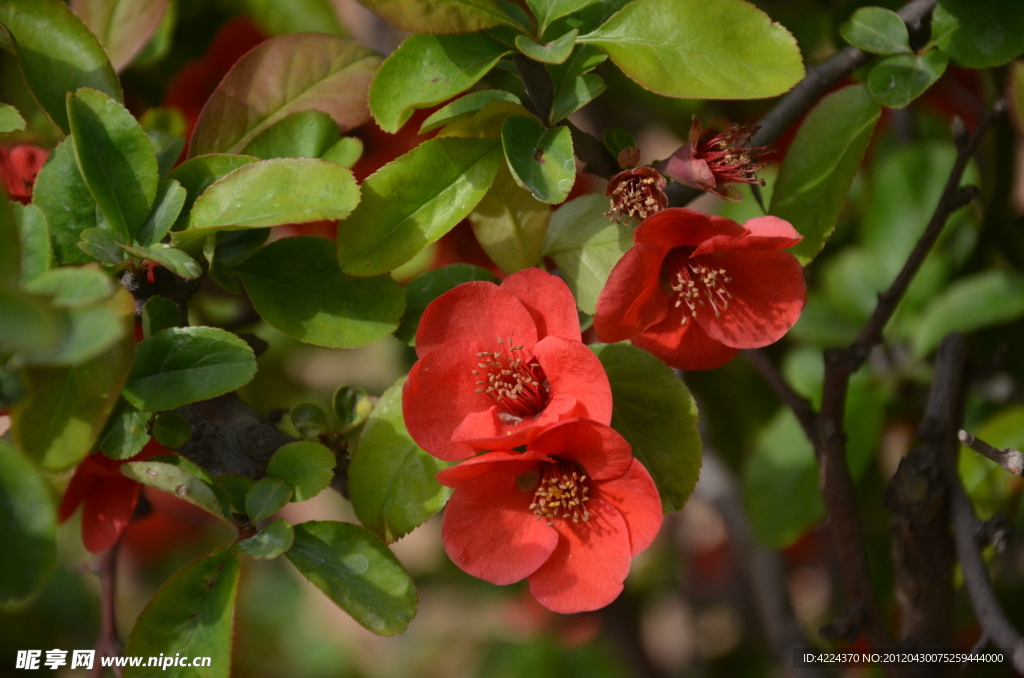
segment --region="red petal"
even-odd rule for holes
[[[771,251],[740,251],[712,256],[732,280],[725,285],[732,297],[726,310],[716,317],[706,306],[699,307],[697,321],[711,338],[733,348],[755,348],[768,345],[780,339],[798,320],[806,301],[806,288],[802,268],[794,255],[785,252]]]
[[[574,419],[559,423],[547,429],[532,442],[528,449],[534,453],[578,462],[584,467],[588,476],[595,480],[606,480],[622,476],[630,467],[634,460],[630,444],[616,431],[608,426],[589,419]]]
[[[76,469],[64,493],[58,512],[58,518],[60,522],[66,521],[91,492],[99,477],[98,471],[102,472],[102,468],[92,460],[92,455],[83,459]]]
[[[636,555],[646,549],[653,541],[659,532],[663,519],[663,509],[657,488],[650,474],[640,461],[634,458],[629,468],[623,476],[598,484],[594,489],[591,496],[600,496],[614,505],[622,515],[628,528],[632,555]]]
[[[568,341],[559,337],[550,336],[538,342],[534,349],[534,356],[549,380],[551,399],[564,395],[573,396],[585,409],[585,414],[578,414],[605,424],[610,423],[612,411],[612,396],[608,378],[601,363],[591,350],[581,343]]]
[[[575,300],[567,285],[558,277],[537,268],[528,268],[513,274],[504,280],[500,287],[520,300],[535,321],[538,339],[553,335],[576,341],[581,341],[580,323]]]
[[[614,506],[607,501],[594,497],[587,505],[591,517],[588,522],[576,524],[558,519],[554,525],[560,536],[557,546],[547,561],[529,577],[531,592],[542,605],[556,612],[573,613],[598,609],[611,603],[623,589],[623,583],[629,571],[631,552],[628,529],[624,518]]]
[[[748,250],[779,250],[794,246],[800,242],[803,238],[789,222],[773,216],[764,216],[748,220],[743,226],[751,233],[749,235],[731,236],[724,235],[716,236],[705,241],[690,256],[698,256],[715,252],[726,252]]]
[[[532,491],[522,491],[516,487],[516,475],[503,472],[487,473],[457,489],[445,509],[442,525],[442,536],[446,551],[453,562],[467,573],[495,584],[504,585],[514,583],[535,572],[550,556],[559,540],[558,533],[536,517],[529,508],[532,498]]]
[[[594,327],[596,333],[601,342],[610,343],[627,340],[664,318],[669,306],[668,297],[661,288],[659,281],[663,261],[669,250],[659,244],[641,243],[626,252],[624,256],[617,262],[597,300]]]
[[[512,338],[515,344],[522,345],[528,353],[537,340],[536,325],[530,313],[516,297],[492,283],[484,281],[475,281],[462,284],[440,296],[429,305],[422,315],[416,336],[416,349],[418,357],[423,357],[428,351],[448,341],[461,340],[474,342],[485,348],[478,349],[492,351],[498,346],[497,339]]]
[[[468,482],[482,475],[494,472],[499,472],[515,475],[537,468],[540,462],[546,458],[542,455],[534,453],[522,453],[507,451],[498,451],[479,455],[465,460],[457,465],[438,472],[435,477],[443,485],[453,488],[459,488]]]
[[[633,344],[648,351],[673,367],[684,370],[697,370],[710,369],[721,366],[733,358],[738,353],[738,349],[732,348],[710,338],[700,325],[689,318],[685,324],[681,323],[683,308],[673,308],[665,320],[631,340]]]
[[[638,244],[642,242],[656,243],[667,249],[685,246],[697,246],[707,239],[720,235],[743,235],[748,231],[732,220],[708,215],[684,208],[667,208],[644,220],[634,233],[634,241]]]
[[[453,442],[470,444],[476,450],[506,450],[527,444],[550,425],[568,418],[586,416],[586,409],[573,395],[563,394],[551,397],[543,411],[538,416],[525,418],[513,425],[503,423],[498,417],[498,409],[495,405],[486,411],[469,414],[454,431],[451,436]]]
[[[129,522],[141,491],[141,485],[125,477],[108,479],[96,484],[93,491],[85,498],[82,519],[82,540],[85,547],[92,553],[98,553],[107,549],[114,545]]]

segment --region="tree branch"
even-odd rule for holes
[[[780,398],[791,408],[809,438],[814,438],[817,414],[809,401],[794,390],[781,374],[765,353],[759,349],[747,349],[742,352],[761,375],[769,384]]]
[[[90,678],[99,678],[103,672],[102,657],[119,657],[124,649],[118,633],[116,618],[116,595],[117,561],[119,549],[119,541],[111,547],[97,556],[96,565],[96,573],[100,579],[101,613],[100,635],[97,641],[95,662],[90,674]],[[119,667],[110,667],[117,678],[121,678],[122,672]]]
[[[1014,475],[1021,476],[1024,471],[1024,454],[1015,449],[1000,449],[994,447],[965,430],[960,430],[958,436],[960,441],[975,451],[998,464]]]

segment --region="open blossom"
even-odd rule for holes
[[[605,194],[611,198],[611,208],[607,216],[624,221],[637,217],[642,220],[668,206],[668,199],[664,190],[666,183],[665,178],[654,168],[646,166],[619,172],[610,179]]]
[[[594,327],[599,340],[609,343],[628,340],[677,368],[689,370],[716,368],[734,357],[739,349],[761,347],[778,341],[797,321],[806,301],[806,288],[800,264],[793,255],[779,250],[796,245],[802,238],[787,221],[769,216],[752,219],[741,226],[733,221],[681,208],[668,208],[645,220],[634,233],[635,244],[616,265],[598,299]]]
[[[599,361],[581,341],[580,325],[573,296],[562,280],[539,269],[525,269],[506,278],[500,286],[482,281],[463,283],[432,302],[423,313],[416,336],[418,360],[410,372],[403,393],[403,415],[411,436],[426,452],[445,460],[462,460],[484,449],[509,449],[526,443],[548,425],[572,417],[586,417],[608,424],[611,418],[612,400],[608,379]]]
[[[21,144],[13,146],[5,147],[0,146],[0,183],[10,199],[23,204],[27,204],[31,201],[34,184],[38,174],[49,154],[47,150],[31,144]]]
[[[702,131],[699,119],[694,115],[689,140],[674,153],[666,162],[663,170],[665,174],[683,184],[699,190],[708,191],[725,200],[738,201],[741,197],[736,189],[725,184],[740,183],[765,185],[763,181],[757,178],[756,173],[765,165],[757,159],[768,151],[768,147],[750,147],[751,137],[757,128],[729,124],[721,133],[711,129]]]
[[[442,539],[451,560],[469,574],[502,586],[528,578],[531,591],[540,603],[556,612],[571,613],[597,609],[611,603],[621,591],[633,556],[647,548],[656,536],[662,521],[662,508],[658,491],[649,473],[632,454],[629,443],[610,427],[588,419],[573,419],[550,426],[528,444],[525,453],[498,451],[482,454],[437,474],[440,483],[456,489],[442,517]]]

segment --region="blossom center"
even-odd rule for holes
[[[560,461],[547,466],[534,493],[534,499],[529,507],[539,519],[544,518],[549,526],[558,518],[576,523],[589,521],[590,515],[586,505],[590,500],[586,473],[574,462]]]
[[[688,317],[696,318],[698,306],[708,306],[718,318],[728,309],[729,301],[733,296],[725,286],[732,281],[725,269],[714,265],[710,258],[704,256],[690,257],[687,251],[693,248],[679,248],[671,253],[668,259],[669,276],[668,285],[676,297],[674,307],[679,307],[685,305],[689,313],[683,312],[680,324],[686,324]]]
[[[522,352],[523,346],[513,346],[511,339],[497,338],[498,344],[508,344],[507,356],[501,351],[476,353],[477,357],[483,359],[478,364],[479,370],[472,370],[473,374],[483,379],[476,381],[476,392],[485,394],[497,403],[500,409],[499,418],[507,424],[513,424],[527,417],[539,414],[547,404],[549,397],[547,382],[538,363],[527,361]]]
[[[610,179],[606,195],[611,196],[611,210],[605,215],[618,221],[627,221],[636,216],[642,220],[668,206],[668,200],[664,190],[666,181],[662,175],[649,166],[621,172]]]

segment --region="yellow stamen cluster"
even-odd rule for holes
[[[529,507],[537,515],[537,519],[545,518],[549,527],[557,517],[575,523],[590,521],[590,515],[586,505],[590,500],[586,474],[581,472],[574,462],[559,462],[549,466],[534,494],[534,500]]]
[[[509,344],[508,357],[503,357],[503,352],[482,352],[475,354],[484,361],[478,363],[479,370],[472,370],[472,374],[480,377],[482,369],[487,378],[476,381],[476,392],[488,395],[506,412],[517,417],[531,416],[542,411],[546,403],[546,392],[537,377],[535,371],[540,365],[535,362],[527,363],[521,356],[522,346],[512,346],[511,338],[505,340],[498,338],[498,344]]]
[[[670,283],[670,288],[679,295],[674,307],[679,307],[685,303],[690,312],[691,317],[696,318],[698,305],[705,306],[705,298],[717,317],[721,316],[722,312],[728,309],[729,301],[733,296],[724,286],[733,280],[727,276],[725,269],[720,268],[716,269],[692,259],[688,259],[676,269],[674,282]],[[687,316],[684,312],[681,321],[682,325],[686,323]]]
[[[612,209],[606,216],[617,218],[628,219],[637,216],[642,220],[660,211],[664,206],[655,199],[653,186],[657,180],[652,177],[633,177],[619,183],[612,192]]]

